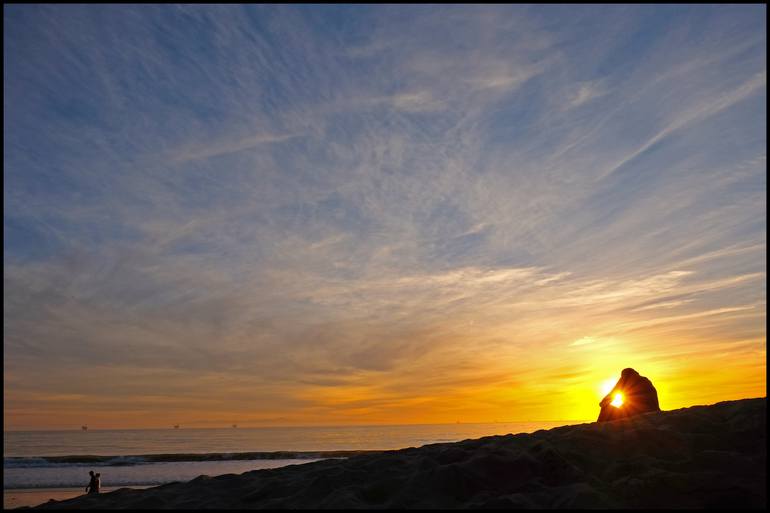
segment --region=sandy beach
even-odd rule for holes
[[[3,499],[3,509],[19,508],[25,506],[35,506],[53,499],[57,501],[61,501],[77,497],[82,495],[84,488],[80,487],[77,488],[52,488],[30,489],[16,489],[4,490]],[[118,489],[120,487],[104,487],[102,492],[107,493]],[[148,486],[134,486],[133,489],[141,489],[148,488]]]
[[[699,507],[766,508],[766,398],[755,398],[648,414],[612,422],[575,425],[523,434],[487,437],[454,443],[446,443],[272,469],[217,476],[202,476],[185,483],[175,483],[139,490],[125,488],[95,496],[86,496],[39,505],[41,509],[206,508],[508,508],[574,508]]]

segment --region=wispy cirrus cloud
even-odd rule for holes
[[[9,427],[45,426],[44,410],[78,427],[85,407],[114,427],[129,418],[146,427],[164,415],[200,420],[194,405],[205,404],[214,419],[288,423],[438,421],[469,419],[594,417],[593,386],[629,364],[651,370],[666,408],[763,392],[766,225],[766,37],[761,6],[698,6],[679,10],[664,6],[415,6],[189,6],[11,6],[6,13],[6,104],[4,242],[6,414]],[[713,370],[716,386],[693,390],[687,383],[705,369]]]
[[[240,152],[246,150],[252,149],[265,144],[276,143],[282,142],[299,136],[296,134],[260,134],[234,140],[195,145],[170,152],[170,160],[175,163],[181,163]]]

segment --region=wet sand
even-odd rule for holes
[[[738,508],[766,508],[766,397],[647,414],[611,422],[567,426],[525,434],[495,436],[352,457],[214,477],[202,476],[185,483],[174,483],[142,490],[121,489],[108,493],[43,504],[40,509],[213,508],[265,509],[270,508],[691,508],[713,507]]]
[[[60,501],[77,497],[84,494],[84,487],[80,488],[49,488],[27,489],[18,489],[4,490],[3,505],[3,509],[15,508],[25,506],[35,506],[46,502],[52,499]],[[102,492],[104,493],[116,490],[120,487],[103,487]],[[140,489],[149,488],[149,486],[134,486],[131,488]]]

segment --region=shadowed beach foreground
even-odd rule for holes
[[[529,434],[497,436],[372,454],[217,477],[201,476],[187,483],[174,483],[142,490],[122,489],[96,496],[86,496],[37,506],[42,509],[153,508],[450,508],[479,507],[506,508],[698,507],[766,508],[766,398],[756,398],[649,414],[610,422],[567,426]]]

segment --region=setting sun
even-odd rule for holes
[[[615,407],[620,407],[623,403],[623,397],[621,393],[616,393],[611,403],[610,404]]]

